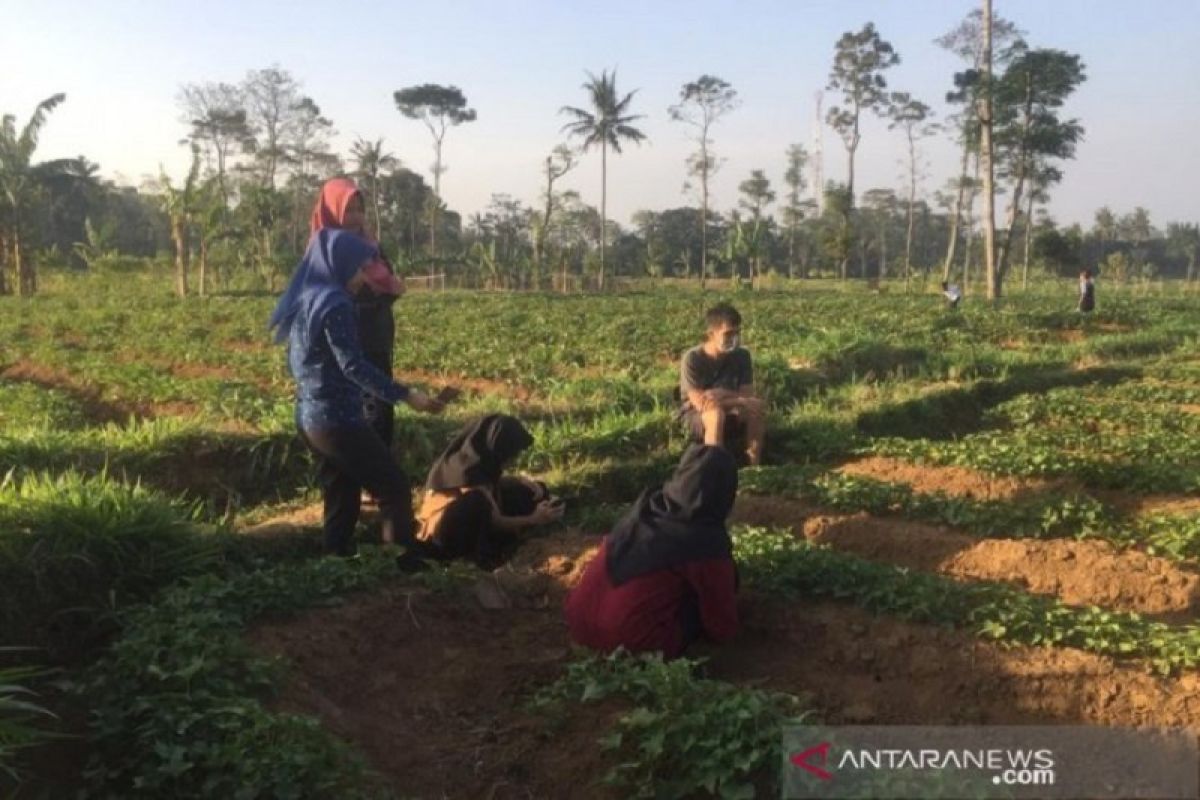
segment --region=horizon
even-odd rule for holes
[[[961,62],[932,42],[976,7],[976,3],[927,0],[916,14],[879,0],[842,4],[821,0],[803,5],[762,0],[726,11],[719,23],[681,32],[681,19],[712,20],[723,8],[717,3],[565,9],[543,0],[522,3],[522,13],[473,1],[440,8],[389,8],[373,11],[352,24],[351,58],[326,57],[325,31],[311,32],[322,11],[315,3],[238,5],[222,0],[202,9],[129,0],[99,8],[73,0],[22,9],[0,35],[0,69],[21,79],[3,86],[0,108],[23,124],[38,101],[61,90],[68,98],[48,119],[36,158],[42,160],[82,155],[99,164],[102,176],[135,187],[162,168],[178,179],[189,157],[175,94],[184,83],[239,82],[248,70],[276,65],[292,73],[337,129],[333,149],[344,158],[355,138],[382,139],[404,166],[431,180],[432,143],[421,123],[401,117],[390,96],[395,89],[426,82],[458,85],[479,118],[446,134],[442,197],[465,220],[498,193],[535,205],[541,190],[540,161],[563,141],[561,106],[584,105],[584,72],[617,68],[619,91],[637,90],[632,109],[649,141],[608,159],[609,217],[627,227],[636,210],[676,208],[696,202],[682,191],[690,142],[667,114],[682,84],[706,73],[722,77],[738,90],[742,105],[713,129],[714,149],[723,162],[713,181],[713,209],[725,212],[737,205],[737,184],[761,168],[781,195],[785,149],[796,142],[813,151],[814,93],[825,88],[837,36],[870,20],[901,55],[901,63],[887,72],[888,91],[907,91],[931,106],[941,122],[949,109],[943,98]],[[1200,219],[1200,206],[1179,176],[1200,174],[1200,151],[1184,137],[1200,125],[1200,111],[1189,78],[1200,72],[1200,56],[1190,44],[1200,38],[1200,7],[1184,0],[1158,0],[1152,10],[1074,0],[1046,4],[1025,1],[996,3],[996,13],[1024,29],[1031,44],[1080,54],[1088,77],[1063,110],[1086,128],[1075,159],[1063,163],[1064,181],[1052,189],[1047,209],[1058,224],[1091,226],[1094,210],[1106,205],[1120,215],[1145,206],[1155,225]],[[901,188],[902,137],[876,117],[866,117],[856,167],[856,195],[874,188]],[[957,171],[960,151],[950,135],[941,133],[924,142],[928,167],[917,196],[929,202]],[[600,156],[593,151],[561,182],[590,205],[599,206]],[[824,125],[824,180],[845,182],[846,153],[836,133]],[[390,46],[387,31],[428,31]],[[825,91],[825,109],[837,102],[836,93]],[[360,31],[384,32],[376,41],[359,35]],[[307,58],[319,44],[322,64]],[[1007,198],[996,202],[1000,218]]]

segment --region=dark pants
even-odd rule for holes
[[[492,522],[492,502],[483,491],[477,489],[464,494],[445,509],[431,538],[440,558],[470,558],[483,568],[492,568],[500,563],[516,543],[514,532],[498,529]],[[501,478],[495,496],[501,513],[505,516],[529,516],[548,495],[543,484],[540,493],[533,492],[521,481],[510,478]]]
[[[394,407],[390,404],[372,396],[367,396],[364,400],[364,415],[368,423],[389,450],[393,445],[395,424],[394,419]]]
[[[387,447],[392,447],[394,434],[394,407],[390,404],[367,394],[364,399],[364,415],[367,421]],[[392,376],[392,355],[390,350],[366,350],[365,355],[369,363],[381,370],[390,377]],[[364,335],[360,330],[360,336]]]
[[[383,536],[401,544],[412,543],[415,524],[409,480],[394,459],[390,450],[372,427],[358,426],[303,431],[302,435],[308,445],[318,456],[318,479],[323,490],[325,543],[327,551],[345,556],[355,553],[354,532],[359,517],[362,489],[366,489],[378,500]]]
[[[704,629],[700,615],[698,599],[694,591],[689,590],[680,605],[678,615],[684,649],[702,637],[704,633]]]

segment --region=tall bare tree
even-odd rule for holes
[[[881,38],[873,23],[867,23],[858,32],[845,32],[837,43],[827,89],[842,92],[844,105],[830,107],[825,120],[839,133],[846,147],[848,159],[847,189],[852,207],[854,201],[855,155],[861,141],[860,122],[862,113],[867,110],[881,115],[887,108],[886,78],[883,72],[900,62],[900,58],[891,44]]]
[[[271,190],[275,188],[278,168],[287,156],[287,148],[303,110],[300,84],[289,72],[274,65],[266,69],[249,71],[241,87],[245,98],[248,123],[255,138],[254,152],[262,184]]]
[[[311,98],[301,96],[292,109],[293,117],[288,127],[288,137],[283,146],[283,161],[290,169],[289,185],[292,191],[292,249],[298,251],[303,249],[303,234],[308,215],[305,198],[314,193],[324,179],[340,171],[341,158],[332,151],[330,139],[336,132],[331,121],[322,115],[321,110]]]
[[[992,0],[983,0],[982,15],[983,52],[981,73],[982,85],[981,95],[977,101],[977,112],[980,128],[980,168],[983,182],[982,187],[984,198],[983,222],[985,246],[985,269],[988,299],[993,301],[999,298],[1001,289],[996,264],[995,237],[995,196],[993,151],[993,83]]]
[[[904,132],[906,139],[908,159],[907,169],[908,177],[907,227],[904,264],[905,290],[909,290],[911,275],[911,258],[914,228],[916,196],[919,173],[919,160],[918,145],[919,141],[930,136],[938,130],[938,126],[929,121],[933,112],[926,104],[913,98],[907,93],[893,93],[889,113],[892,122],[889,127],[893,129],[899,128]]]
[[[478,115],[473,108],[469,108],[464,94],[458,87],[432,84],[421,84],[394,91],[393,98],[398,110],[405,117],[423,122],[433,136],[435,159],[432,169],[434,180],[434,196],[430,208],[430,244],[431,254],[436,257],[437,251],[436,230],[441,205],[440,178],[447,168],[443,161],[443,142],[448,128],[475,121]]]
[[[740,201],[739,206],[750,214],[749,227],[736,225],[745,245],[745,250],[751,269],[751,285],[756,286],[762,271],[762,261],[765,247],[767,222],[764,218],[764,211],[777,197],[762,169],[754,169],[749,177],[739,184]]]
[[[1051,185],[1061,180],[1061,173],[1053,167],[1039,167],[1031,177],[1029,189],[1027,193],[1027,208],[1024,217],[1024,248],[1022,274],[1022,288],[1026,289],[1028,285],[1029,268],[1032,253],[1033,233],[1035,225],[1035,211],[1037,204],[1047,202],[1049,198],[1048,190]]]
[[[1030,182],[1037,179],[1050,160],[1073,158],[1076,144],[1082,138],[1083,129],[1077,120],[1060,118],[1060,110],[1066,100],[1085,79],[1084,68],[1079,56],[1053,49],[1019,49],[1019,54],[1008,65],[1002,77],[995,83],[997,136],[1002,174],[1011,182],[1010,200],[1005,221],[1005,232],[998,249],[995,294],[999,295],[1010,264],[1014,238],[1022,209],[1023,193]]]
[[[558,145],[545,159],[543,172],[546,182],[544,193],[544,206],[540,217],[536,220],[533,230],[533,260],[534,272],[533,281],[535,289],[540,289],[544,270],[547,244],[559,204],[559,199],[554,190],[555,183],[578,165],[576,154],[567,145]]]
[[[788,187],[787,202],[782,211],[783,219],[788,231],[788,277],[793,277],[796,258],[798,230],[805,217],[805,206],[801,198],[805,185],[805,170],[808,160],[808,155],[802,144],[793,144],[788,147],[786,154],[787,167],[784,174],[784,183]]]
[[[232,159],[239,153],[252,147],[252,135],[247,116],[244,92],[240,87],[224,83],[207,83],[203,84],[185,84],[180,89],[177,102],[182,114],[182,119],[189,127],[188,140],[200,147],[209,168],[215,173],[219,193],[223,202],[228,204],[230,193],[227,178]]]
[[[701,230],[700,285],[704,288],[707,275],[709,197],[710,193],[710,179],[719,167],[719,162],[712,151],[711,128],[719,119],[735,109],[740,103],[735,89],[721,78],[706,74],[691,82],[685,84],[681,89],[679,102],[668,109],[671,118],[691,127],[697,150],[687,158],[688,175],[699,180],[701,197],[700,226]]]
[[[832,106],[827,113],[826,122],[840,134],[846,149],[848,158],[848,174],[846,187],[848,194],[847,214],[843,222],[847,235],[851,229],[855,195],[855,156],[861,140],[860,124],[863,111],[881,114],[886,110],[887,100],[885,71],[899,62],[900,58],[892,46],[879,35],[873,23],[867,23],[857,32],[847,31],[838,40],[827,89],[841,91],[844,104]],[[841,274],[845,279],[848,262],[848,258],[841,263]]]
[[[898,200],[894,190],[886,188],[875,188],[867,191],[863,196],[863,203],[876,223],[879,254],[879,267],[878,274],[880,279],[886,279],[888,275],[888,235],[898,208]]]
[[[956,55],[966,63],[967,69],[954,75],[954,88],[946,96],[947,103],[964,105],[964,110],[956,115],[958,136],[962,154],[959,178],[956,184],[956,198],[951,217],[951,228],[943,269],[944,279],[948,281],[955,257],[968,190],[974,191],[971,177],[971,157],[978,158],[979,130],[977,111],[975,107],[983,58],[983,14],[981,9],[975,8],[952,30],[935,40],[936,44]],[[1010,53],[1009,46],[1020,40],[1024,33],[1012,23],[993,13],[990,29],[993,46],[994,62],[1003,68]],[[977,162],[973,171],[978,172]]]

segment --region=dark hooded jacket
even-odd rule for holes
[[[565,603],[566,618],[575,642],[606,653],[620,647],[635,652],[658,651],[669,657],[678,656],[691,641],[701,635],[722,642],[737,633],[736,593],[737,577],[726,521],[733,505],[737,487],[736,466],[731,454],[719,447],[696,446],[688,450],[671,480],[662,487],[644,493],[606,539]]]
[[[430,469],[426,483],[426,489],[435,493],[470,487],[495,487],[498,483],[505,465],[533,444],[533,437],[519,420],[508,415],[491,414],[469,424],[458,432]]]

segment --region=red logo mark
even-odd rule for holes
[[[831,746],[830,742],[824,742],[792,756],[790,760],[792,764],[809,772],[822,780],[832,780],[833,774],[821,767],[826,764]],[[819,756],[820,767],[807,762],[812,756]]]

